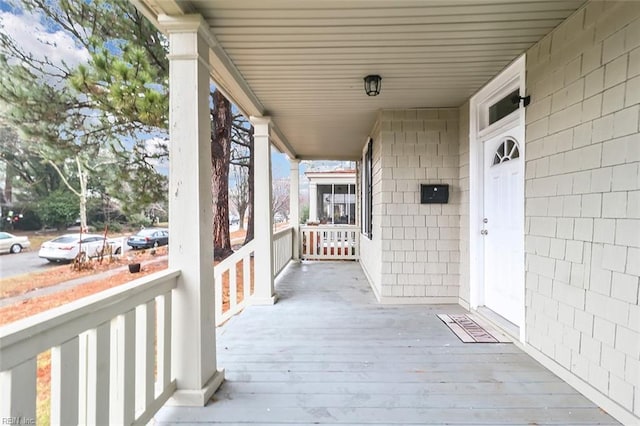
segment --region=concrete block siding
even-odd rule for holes
[[[640,414],[640,231],[640,2],[606,2],[594,1],[579,11],[527,52],[527,90],[533,101],[527,110],[525,215],[526,287],[526,317],[527,343],[612,400],[637,419]]]
[[[431,109],[387,110],[381,112],[374,138],[374,175],[373,242],[365,241],[363,245],[363,267],[371,279],[380,267],[380,279],[374,286],[381,301],[402,301],[408,303],[431,301],[438,302],[457,302],[459,292],[460,256],[459,244],[461,194],[459,188],[459,162],[458,109]],[[449,204],[420,204],[420,183],[449,183],[450,195]],[[375,241],[379,244],[382,256],[378,264],[364,259],[373,250]],[[381,179],[377,186],[375,176]]]

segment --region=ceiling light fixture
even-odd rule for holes
[[[365,91],[368,96],[376,96],[380,93],[381,87],[381,82],[382,78],[378,75],[369,75],[364,78],[364,85]]]

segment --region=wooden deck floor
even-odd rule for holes
[[[564,425],[619,424],[512,344],[464,344],[436,317],[437,313],[465,312],[458,306],[388,306],[378,305],[357,262],[319,262],[292,265],[278,284],[279,302],[274,306],[249,308],[218,330],[218,365],[226,370],[226,380],[209,405],[203,408],[165,407],[156,415],[156,424],[210,424],[305,425],[309,424],[390,425],[402,424],[527,425],[559,424]]]

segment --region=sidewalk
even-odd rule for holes
[[[85,276],[48,287],[37,289],[18,295],[0,299],[0,308],[25,301],[32,298],[49,295],[53,294],[101,279],[107,278],[128,269],[128,265],[127,265],[92,275]],[[142,263],[143,266],[161,262],[167,259],[169,257],[165,255]]]

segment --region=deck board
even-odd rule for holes
[[[357,262],[318,262],[291,265],[277,285],[280,301],[274,306],[249,307],[218,330],[218,365],[226,370],[226,380],[209,405],[203,408],[165,407],[156,416],[156,424],[289,425],[323,424],[376,425],[409,425],[438,424],[483,425],[547,424],[568,425],[619,424],[612,418],[512,344],[464,344],[435,316],[440,313],[465,313],[461,307],[450,305],[418,305],[390,306],[377,303]]]

